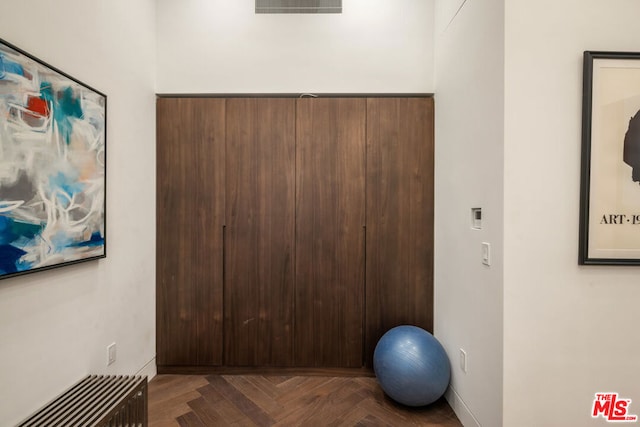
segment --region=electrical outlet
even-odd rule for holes
[[[471,228],[477,230],[483,229],[482,228],[482,209],[480,208],[471,208]]]
[[[108,358],[107,359],[107,366],[109,366],[116,362],[116,343],[114,342],[107,347]]]
[[[465,373],[467,372],[467,355],[466,351],[461,348],[460,349],[460,366],[461,370]]]

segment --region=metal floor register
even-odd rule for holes
[[[18,427],[51,427],[55,426],[66,427],[88,427],[92,426],[105,427],[127,426],[132,427],[146,427],[148,423],[148,386],[146,377],[136,376],[107,376],[89,375],[21,423]]]

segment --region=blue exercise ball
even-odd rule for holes
[[[423,406],[434,402],[440,398],[445,392],[450,380],[450,366],[448,357],[444,349],[437,339],[430,333],[416,326],[404,325],[393,328],[384,334],[378,342],[374,352],[374,371],[378,381],[384,392],[395,401],[408,406]]]

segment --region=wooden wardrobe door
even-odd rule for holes
[[[227,188],[225,250],[225,365],[230,366],[291,366],[293,362],[293,322],[294,288],[293,263],[294,256],[295,170],[295,99],[234,98],[227,100]]]
[[[368,366],[372,362],[373,352],[378,340],[389,329],[400,324],[413,324],[432,332],[433,324],[433,279],[434,125],[433,98],[369,98],[367,102],[367,209],[366,276],[367,280],[366,299],[366,357]]]
[[[361,367],[363,362],[364,245],[365,195],[365,146],[366,100],[353,98],[343,99],[333,98],[297,99],[296,198],[296,255],[295,362],[297,366],[316,367]]]
[[[180,98],[159,98],[157,102],[157,362],[159,366],[184,365],[218,365],[222,363],[222,260],[222,230],[224,215],[224,179],[225,103],[224,99]]]

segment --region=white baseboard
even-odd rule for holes
[[[136,373],[136,375],[143,376],[147,376],[148,381],[152,380],[157,374],[157,370],[156,359],[155,357],[147,363]]]
[[[478,421],[471,412],[465,403],[457,393],[456,391],[449,387],[445,393],[445,398],[451,407],[462,424],[466,427],[482,427]]]

